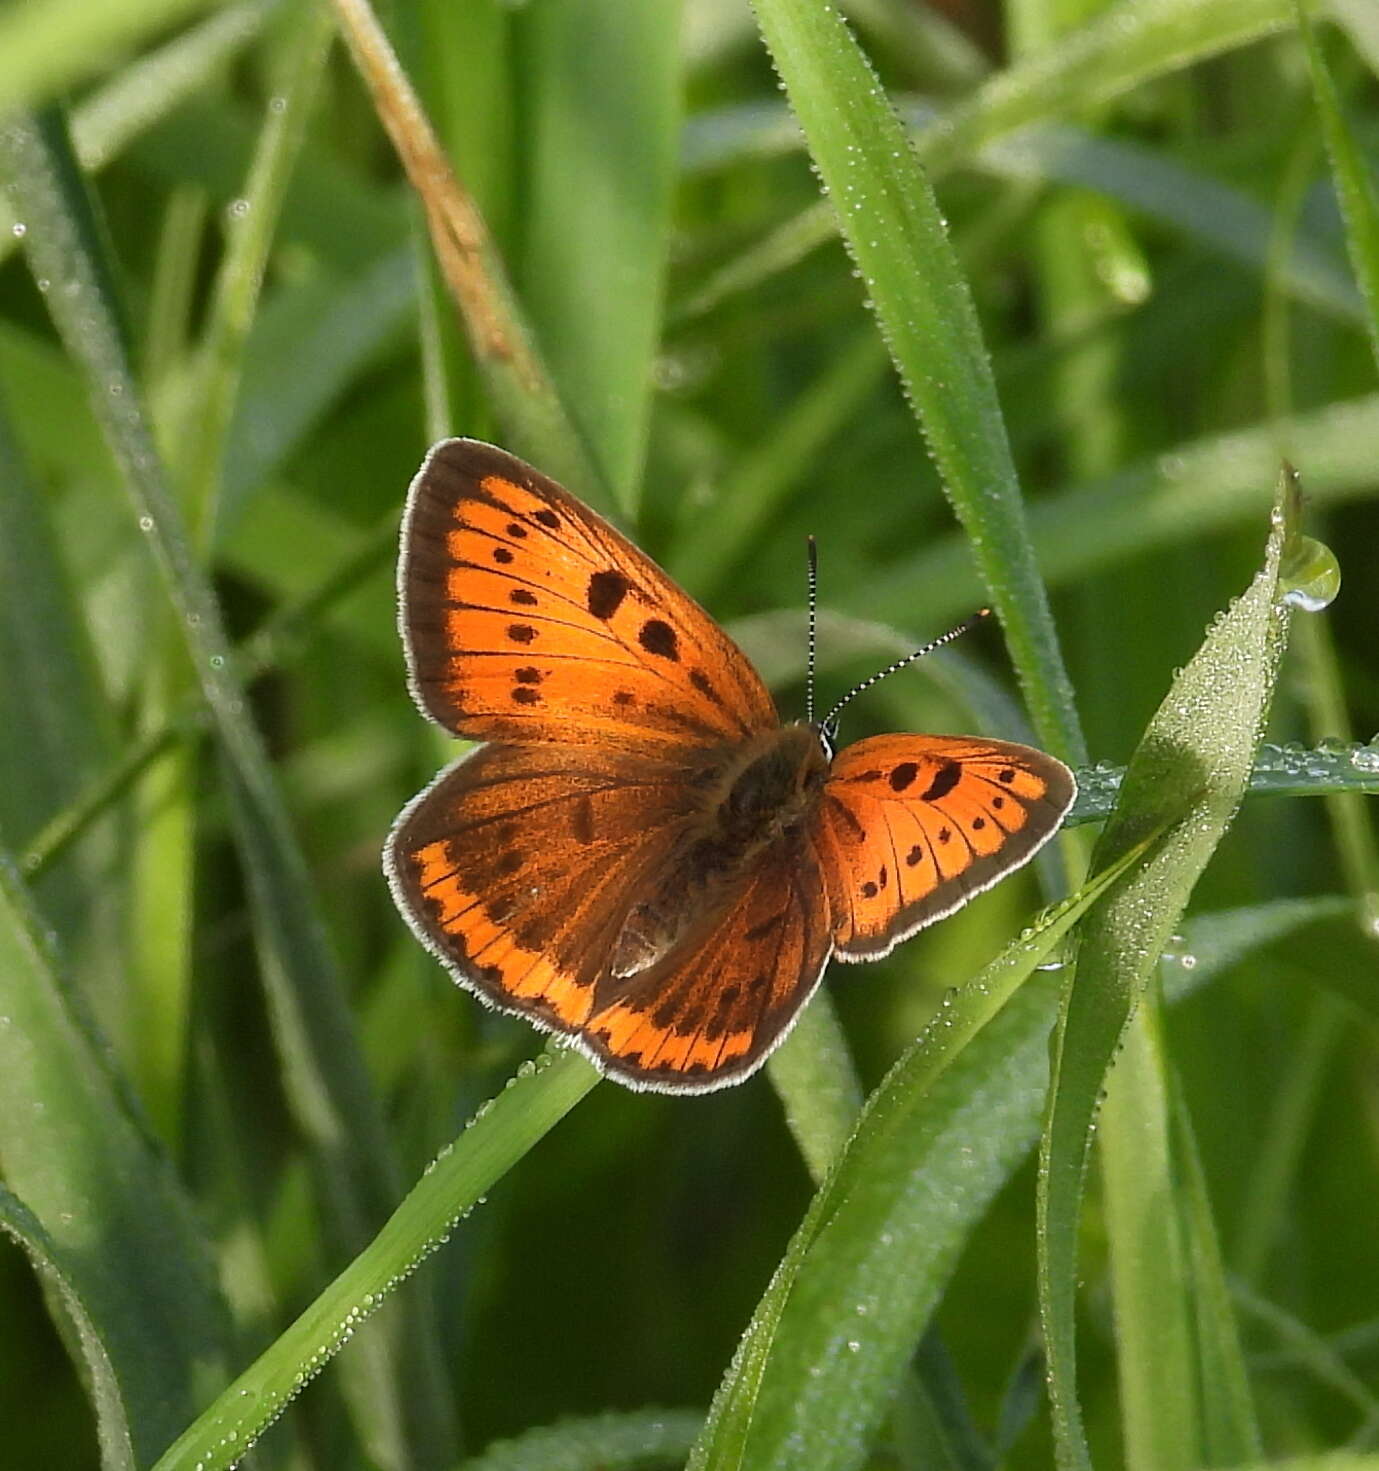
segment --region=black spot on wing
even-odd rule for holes
[[[722,699],[708,677],[703,671],[696,668],[690,671],[689,679],[692,685],[715,705],[722,706]]]
[[[658,619],[650,619],[642,625],[638,635],[639,643],[648,652],[672,662],[678,662],[679,657],[677,636],[674,629],[665,621]]]
[[[934,802],[951,792],[961,779],[962,769],[958,761],[946,760],[941,763],[928,788],[922,795],[922,801]]]
[[[586,606],[593,616],[603,621],[611,619],[622,604],[630,588],[629,580],[620,572],[612,569],[605,569],[593,573],[590,577],[586,592]]]

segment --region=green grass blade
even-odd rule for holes
[[[993,138],[1039,120],[1093,108],[1147,82],[1282,29],[1291,22],[1288,0],[1136,0],[1130,4],[1111,4],[1082,27],[994,75],[966,101],[950,111],[920,148],[930,167],[942,172]]]
[[[1053,750],[1078,761],[1086,757],[1072,696],[1025,522],[1024,510],[987,356],[968,289],[958,269],[936,202],[903,127],[839,15],[821,5],[757,0],[759,20],[854,259],[866,283],[880,326],[1005,630],[1010,652],[1040,738]]]
[[[84,371],[93,404],[155,555],[219,743],[236,832],[255,910],[256,934],[286,1089],[318,1173],[325,1213],[340,1245],[356,1250],[391,1207],[396,1189],[391,1151],[379,1107],[366,1072],[309,877],[258,733],[249,718],[213,593],[194,557],[158,458],[117,323],[117,311],[96,232],[82,222],[86,199],[57,123],[39,125],[12,119],[0,134],[0,160],[29,227],[25,247],[35,275],[53,281],[48,300],[68,350]],[[444,1437],[445,1407],[434,1393],[434,1347],[423,1332],[410,1335],[376,1380],[379,1394],[392,1390],[397,1418],[405,1420],[409,1404],[431,1414],[431,1430]]]
[[[821,988],[794,1026],[784,1044],[768,1060],[767,1067],[773,1086],[781,1099],[787,1122],[815,1183],[821,1183],[855,1126],[864,1099],[845,1036],[829,993]]]
[[[513,448],[586,499],[607,509],[614,503],[609,486],[550,373],[479,208],[450,168],[412,87],[367,0],[333,0],[344,37],[427,216],[433,246],[465,326],[494,413]]]
[[[243,384],[226,448],[219,529],[222,538],[232,538],[245,509],[342,397],[359,375],[403,334],[415,310],[416,269],[410,248],[402,244],[372,259],[359,271],[325,273],[279,294],[261,309],[246,348]]]
[[[77,791],[113,760],[116,747],[114,724],[97,672],[95,657],[64,567],[50,513],[17,444],[6,403],[0,399],[0,582],[15,593],[0,603],[0,749],[0,828],[6,842],[18,847],[30,842],[52,812],[73,799]],[[42,902],[58,901],[60,908],[49,917],[71,943],[74,937],[62,918],[65,897],[90,903],[93,877],[78,866],[65,871],[58,887],[43,891]]]
[[[1016,130],[1109,101],[1145,83],[1284,28],[1290,21],[1289,0],[1122,0],[1081,29],[992,76],[969,98],[919,137],[915,145],[921,161],[935,178],[969,159],[985,144]],[[733,291],[757,285],[831,237],[838,228],[828,206],[814,206],[780,227],[729,267],[724,279],[706,285],[699,309]]]
[[[204,87],[258,33],[263,21],[265,5],[253,3],[227,6],[134,63],[75,107],[71,121],[73,148],[82,167],[90,173],[99,170],[128,147],[131,141]],[[0,262],[18,247],[19,240],[12,232],[14,217],[7,200],[0,196]]]
[[[111,54],[132,48],[181,16],[206,7],[210,0],[111,0],[95,8],[76,0],[36,0],[32,3],[11,7],[0,19],[0,117],[50,99],[107,64]]]
[[[34,1269],[47,1288],[50,1300],[59,1303],[68,1320],[69,1341],[78,1346],[95,1415],[103,1471],[136,1471],[138,1464],[128,1408],[125,1404],[119,1370],[102,1338],[99,1312],[86,1303],[80,1282],[81,1269],[68,1261],[67,1255],[24,1204],[0,1183],[0,1229],[25,1251]]]
[[[110,1380],[94,1385],[104,1437],[132,1442],[138,1464],[147,1465],[193,1411],[207,1382],[217,1382],[223,1368],[229,1325],[193,1210],[167,1164],[128,1113],[120,1082],[80,1014],[36,912],[7,853],[0,852],[0,1098],[0,1163],[7,1185],[31,1211],[66,1264],[71,1289],[80,1297],[99,1341],[87,1350],[106,1362],[119,1388],[120,1408],[106,1401]]]
[[[1122,563],[1146,549],[1198,542],[1212,532],[1243,525],[1268,503],[1262,489],[1277,475],[1280,441],[1291,445],[1295,463],[1307,466],[1308,501],[1318,506],[1363,497],[1379,486],[1379,395],[1337,401],[1279,424],[1270,422],[1178,444],[1149,459],[1056,494],[1033,507],[1030,519],[1040,565],[1050,586],[1063,586]],[[881,569],[850,596],[848,612],[890,620],[898,603],[917,624],[942,624],[970,608],[981,590],[961,538],[951,533]]]
[[[1367,324],[1372,352],[1379,363],[1379,204],[1370,170],[1357,145],[1344,115],[1336,84],[1312,20],[1312,0],[1293,0],[1294,13],[1305,47],[1312,84],[1345,225],[1346,241],[1351,263],[1367,307]]]
[[[1283,1350],[1304,1367],[1317,1384],[1325,1386],[1350,1404],[1367,1425],[1379,1425],[1379,1397],[1372,1382],[1356,1373],[1325,1337],[1296,1316],[1237,1282],[1232,1287],[1234,1298],[1243,1316],[1269,1331]]]
[[[731,469],[718,489],[712,509],[696,518],[668,559],[668,568],[703,601],[708,602],[747,555],[807,468],[856,417],[863,401],[876,390],[887,365],[884,349],[870,324],[825,366],[796,402]]]
[[[1200,1379],[1200,1418],[1205,1462],[1212,1465],[1232,1465],[1262,1458],[1263,1447],[1238,1327],[1207,1188],[1207,1182],[1180,1084],[1174,1077],[1170,1081],[1170,1108],[1178,1182],[1179,1211],[1195,1302],[1196,1369]]]
[[[1106,136],[1066,123],[1035,124],[988,142],[964,166],[1011,183],[1076,185],[1093,191],[1146,218],[1166,224],[1220,252],[1224,257],[1262,272],[1271,268],[1268,245],[1271,228],[1270,214],[1251,196],[1177,160],[1169,152],[1122,137]],[[750,105],[697,115],[686,128],[686,166],[696,170],[722,169],[752,157],[798,151],[802,141],[785,108]],[[1278,285],[1296,298],[1344,321],[1365,322],[1365,305],[1337,249],[1315,229],[1297,234],[1286,260],[1278,263]],[[914,130],[917,146],[922,148],[925,132],[941,116],[929,103],[901,100],[901,115]],[[734,284],[728,273],[742,269],[738,257],[713,278],[713,301]],[[681,315],[692,315],[704,305],[698,299],[681,306]]]
[[[1038,1203],[1041,1311],[1049,1363],[1051,1407],[1060,1466],[1090,1466],[1077,1393],[1074,1323],[1078,1220],[1092,1123],[1106,1073],[1130,1016],[1151,979],[1195,883],[1240,804],[1271,697],[1288,625],[1280,572],[1286,536],[1297,536],[1295,489],[1287,480],[1276,505],[1263,568],[1232,608],[1220,616],[1153,719],[1127,773],[1119,807],[1097,850],[1108,857],[1165,821],[1179,824],[1152,860],[1084,926],[1074,982],[1066,993],[1056,1040],[1048,1119],[1043,1139]]]
[[[1126,1466],[1132,1471],[1190,1471],[1203,1463],[1193,1328],[1193,1301],[1188,1275],[1187,1249],[1173,1203],[1176,1191],[1161,1016],[1153,998],[1146,998],[1123,1032],[1097,1125],[1101,1150],[1104,1211],[1114,1303],[1122,1433]]]
[[[1036,970],[1079,918],[1135,861],[1128,856],[1045,916],[950,1000],[920,1039],[907,1050],[869,1101],[847,1147],[812,1203],[745,1334],[689,1464],[690,1471],[790,1466],[816,1471],[861,1465],[895,1383],[931,1312],[966,1236],[999,1185],[1030,1145],[1045,1073],[1047,1029],[1054,1015],[1054,982]]]
[[[639,495],[654,380],[653,359],[658,343],[681,109],[681,6],[677,0],[552,0],[520,13],[518,35],[530,95],[523,117],[529,143],[524,194],[526,217],[519,259],[523,300],[555,380],[599,459],[622,509],[630,514]]]
[[[702,1422],[702,1414],[690,1411],[638,1410],[562,1421],[556,1425],[530,1430],[515,1438],[492,1444],[480,1455],[464,1461],[461,1471],[625,1471],[648,1471],[655,1466],[682,1466]]]
[[[283,84],[269,100],[259,142],[241,195],[229,213],[226,244],[212,295],[208,317],[197,352],[190,393],[181,407],[173,438],[184,507],[194,535],[202,546],[213,543],[220,499],[226,443],[239,392],[245,348],[256,314],[260,291],[282,204],[305,134],[334,35],[334,26],[324,5],[310,4],[296,15],[294,32],[284,39]]]
[[[599,1075],[579,1053],[552,1048],[537,1064],[526,1064],[508,1086],[473,1118],[463,1133],[418,1181],[375,1238],[251,1367],[238,1377],[157,1462],[156,1471],[217,1471],[235,1464],[294,1395],[338,1351],[388,1294],[445,1240],[453,1225],[479,1202],[487,1190],[599,1081]]]
[[[1246,791],[1249,796],[1337,796],[1379,793],[1379,743],[1342,743],[1328,740],[1317,747],[1260,745]],[[1107,818],[1115,807],[1125,769],[1100,762],[1094,767],[1078,769],[1079,793],[1065,821],[1070,826]],[[1359,898],[1362,916],[1367,911],[1365,899]]]

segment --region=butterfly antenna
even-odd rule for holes
[[[817,634],[817,548],[814,536],[808,535],[807,540],[807,599],[808,621],[807,646],[806,719],[808,723],[813,724],[815,689]]]
[[[990,615],[991,609],[983,608],[929,643],[861,681],[845,694],[833,707],[821,725],[824,730],[831,730],[843,708],[860,694],[886,678],[958,638],[979,624]]]

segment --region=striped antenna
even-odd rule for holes
[[[990,615],[991,609],[984,607],[953,628],[919,649],[897,660],[892,664],[858,683],[839,700],[822,722],[822,729],[826,732],[832,731],[835,727],[838,716],[844,707],[860,694],[886,678],[954,640],[972,629]],[[812,699],[809,707],[812,713]]]
[[[806,715],[807,722],[812,725],[814,708],[817,640],[817,548],[814,536],[810,534],[807,538],[807,598],[808,620],[807,650]]]

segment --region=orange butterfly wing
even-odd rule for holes
[[[399,574],[400,617],[414,696],[424,711],[447,729],[474,740],[592,742],[638,751],[739,740],[780,724],[770,695],[741,651],[697,604],[613,527],[535,469],[491,444],[454,438],[434,446],[413,482],[405,514]]]
[[[880,958],[918,929],[946,915],[1023,864],[1055,833],[1077,790],[1069,768],[1044,753],[1022,745],[970,737],[887,735],[866,739],[842,750],[832,764],[818,816],[816,837],[832,909],[835,954],[846,961]]]
[[[384,862],[397,902],[418,937],[466,986],[488,1003],[573,1038],[602,1068],[633,1087],[698,1092],[732,1083],[756,1068],[800,1010],[820,978],[831,946],[822,877],[807,845],[797,836],[767,848],[732,891],[690,911],[683,933],[646,964],[625,949],[649,895],[687,888],[677,880],[702,807],[691,767],[641,754],[576,746],[485,746],[453,765],[402,813],[389,839]]]
[[[635,1086],[677,1092],[706,1091],[736,1083],[755,1071],[785,1035],[821,981],[832,947],[822,872],[808,843],[798,834],[786,834],[764,852],[728,901],[702,918],[684,940],[647,969],[628,979],[588,1023],[587,1050],[609,1071]]]

